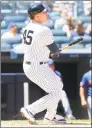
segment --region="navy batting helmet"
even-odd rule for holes
[[[32,20],[34,17],[34,15],[43,11],[46,11],[45,7],[41,4],[37,3],[32,3],[34,4],[31,4],[28,10],[28,14]]]

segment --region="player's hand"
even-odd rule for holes
[[[49,58],[54,59],[58,58],[60,56],[60,52],[56,52],[54,53],[50,53]]]
[[[86,100],[82,100],[81,103],[82,106],[85,110],[87,107],[87,101]]]

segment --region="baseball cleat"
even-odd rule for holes
[[[72,120],[77,119],[72,115],[68,115],[67,114],[66,119]]]
[[[46,124],[56,124],[55,120],[53,119],[54,120],[50,120],[46,118],[43,119],[45,125]]]
[[[35,124],[35,122],[36,124],[35,119],[32,114],[29,110],[25,108],[21,108],[20,112],[21,116],[25,117],[28,121],[30,124]]]
[[[54,118],[54,120],[57,124],[62,123],[60,124],[65,124],[66,123],[66,119],[58,119]]]
[[[50,120],[46,118],[44,118],[44,120],[52,123],[53,124],[65,124],[66,122],[66,120],[64,119],[58,119],[54,118],[53,120]]]

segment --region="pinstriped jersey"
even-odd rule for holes
[[[23,37],[24,53],[24,61],[37,61],[39,62],[44,61],[48,61],[49,57],[50,51],[46,45],[49,45],[53,43],[54,41],[53,35],[50,29],[47,27],[41,24],[34,22],[30,22],[24,29]]]

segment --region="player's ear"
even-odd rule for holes
[[[37,15],[37,19],[38,18],[41,16]]]
[[[40,16],[38,15],[36,15],[37,20]]]

